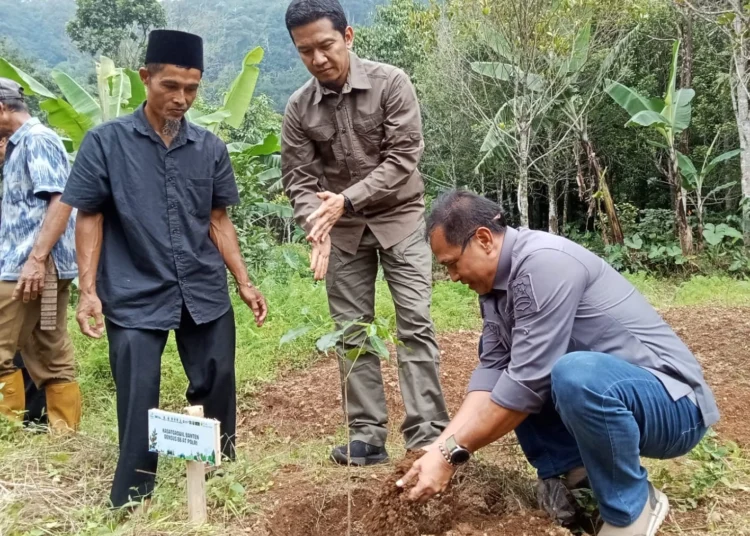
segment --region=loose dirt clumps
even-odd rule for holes
[[[409,453],[383,478],[356,485],[351,493],[352,501],[351,536],[497,536],[513,534],[546,535],[569,535],[570,533],[554,525],[540,513],[533,510],[532,482],[527,474],[474,462],[459,471],[449,489],[438,498],[434,498],[424,505],[413,503],[407,499],[408,489],[399,489],[395,483],[406,474],[414,461],[420,457],[420,453]],[[313,485],[301,482],[294,492],[296,497],[306,489],[305,498],[294,499],[288,496],[268,521],[266,529],[270,536],[335,536],[347,534],[347,493],[339,489],[333,493],[321,489],[313,490]]]
[[[429,506],[418,505],[408,500],[408,494],[414,483],[410,483],[406,488],[398,488],[395,483],[404,476],[410,469],[413,463],[421,457],[421,453],[411,452],[396,466],[395,470],[383,483],[378,491],[373,505],[365,516],[361,523],[363,533],[372,536],[411,536],[417,534],[433,534],[444,533],[452,527],[452,520],[451,504],[455,494],[451,491],[447,497],[442,497]]]

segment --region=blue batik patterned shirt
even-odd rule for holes
[[[49,205],[50,194],[62,194],[70,172],[70,168],[62,141],[53,131],[41,124],[38,119],[32,118],[12,135],[9,140],[3,172],[2,216],[0,220],[0,281],[17,281],[39,233]],[[75,210],[63,235],[53,248],[52,255],[60,279],[72,279],[78,276],[75,249]]]

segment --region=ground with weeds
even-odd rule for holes
[[[336,359],[323,357],[310,365],[310,344],[325,320],[324,297],[316,286],[304,315],[279,307],[267,334],[245,327],[243,313],[238,313],[238,373],[241,378],[238,446],[239,458],[208,479],[210,525],[193,529],[186,524],[184,463],[168,460],[160,462],[159,483],[150,511],[128,518],[106,510],[106,500],[117,452],[111,387],[104,345],[76,339],[77,350],[86,356],[81,365],[87,413],[82,435],[56,440],[0,425],[0,534],[32,536],[72,534],[163,535],[212,534],[272,536],[346,535],[349,524],[353,535],[434,536],[569,535],[534,509],[534,477],[512,435],[482,451],[474,462],[459,472],[452,488],[439,499],[422,508],[406,504],[392,483],[407,467],[398,430],[402,417],[395,361],[382,363],[392,430],[388,447],[394,462],[384,467],[350,470],[333,466],[326,460],[331,447],[345,440]],[[671,461],[645,461],[655,482],[670,497],[674,512],[661,533],[692,535],[750,535],[750,436],[745,415],[750,407],[750,295],[747,284],[702,278],[693,284],[664,284],[644,279],[635,281],[697,355],[715,392],[722,412],[722,423],[690,455]],[[451,413],[458,408],[476,358],[478,321],[473,298],[453,285],[436,289],[435,311],[442,353],[441,378]],[[164,407],[178,410],[184,384],[170,347],[164,359]],[[279,348],[278,339],[286,331],[306,322],[311,327],[309,337]],[[387,293],[381,289],[379,314],[388,314]],[[288,296],[289,284],[278,286]]]

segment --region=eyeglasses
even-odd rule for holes
[[[463,254],[468,246],[470,242],[476,234],[478,232],[479,228],[475,228],[471,233],[466,236],[462,243],[461,254]]]

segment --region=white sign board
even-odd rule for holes
[[[149,451],[172,457],[193,461],[204,462],[214,466],[219,466],[221,462],[220,431],[220,424],[218,420],[196,417],[154,409],[148,411],[149,431]]]

